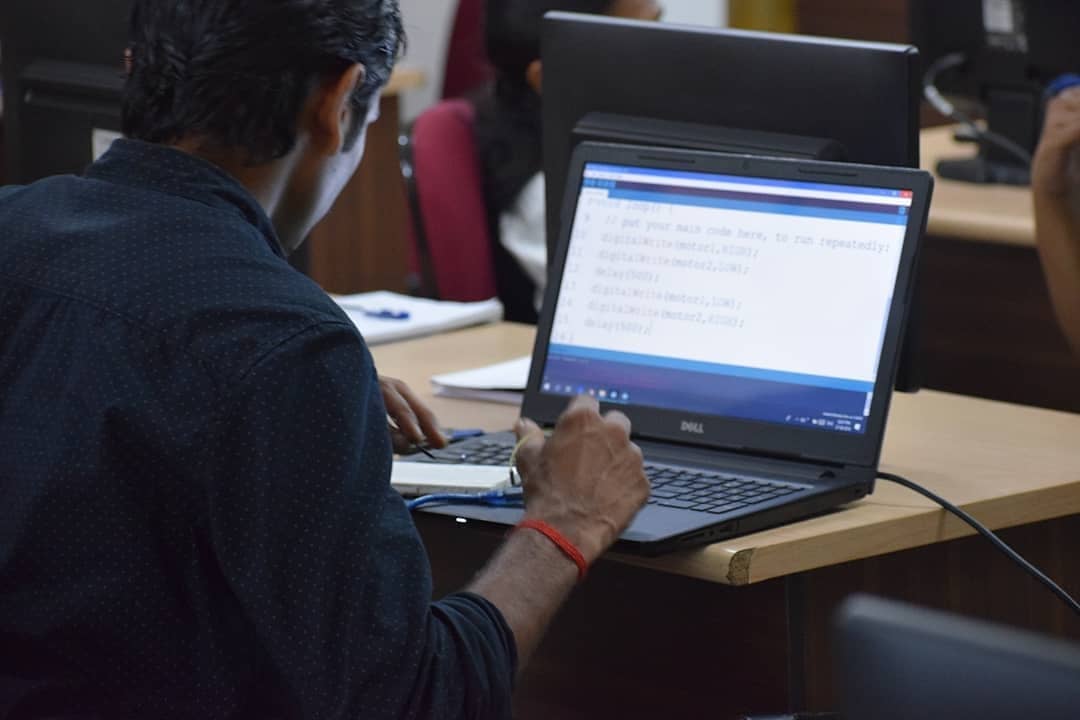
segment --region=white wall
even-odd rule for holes
[[[399,0],[409,41],[407,54],[401,63],[422,68],[427,76],[427,82],[424,88],[410,91],[402,97],[402,117],[404,121],[411,121],[425,108],[438,99],[442,87],[443,67],[453,21],[453,16],[458,0]]]
[[[728,0],[715,0],[711,2],[707,0],[661,0],[665,10],[664,21],[685,24],[711,25],[716,26],[727,24],[728,11]]]
[[[427,76],[427,83],[424,88],[408,92],[402,99],[402,118],[408,122],[437,99],[440,92],[444,72],[443,65],[457,4],[457,0],[399,0],[409,38],[409,49],[403,63],[422,68]],[[725,25],[727,21],[727,0],[660,0],[665,9],[665,21],[680,23],[711,25]]]

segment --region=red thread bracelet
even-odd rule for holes
[[[519,522],[514,529],[533,529],[545,536],[553,543],[570,559],[578,566],[578,583],[585,579],[588,569],[588,563],[579,549],[557,530],[545,522],[538,520],[529,519]]]

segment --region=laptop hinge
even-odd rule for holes
[[[793,453],[785,453],[746,447],[735,449],[726,449],[726,451],[757,458],[764,458],[781,461],[789,461],[805,463],[809,462],[817,465],[834,468],[842,468],[846,466],[846,463],[827,460],[816,457]]]

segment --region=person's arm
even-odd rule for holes
[[[1057,319],[1074,352],[1080,353],[1080,226],[1071,199],[1076,189],[1072,185],[1080,180],[1069,175],[1069,159],[1074,148],[1080,147],[1080,87],[1064,91],[1048,103],[1044,130],[1034,158],[1032,173],[1032,186],[1035,214],[1037,247]]]
[[[601,419],[595,399],[578,398],[559,421],[549,446],[542,432],[532,421],[520,420],[514,431],[527,441],[518,452],[519,468],[525,479],[527,515],[554,526],[581,549],[587,562],[591,563],[614,541],[648,496],[648,484],[644,477],[640,451],[629,442],[630,422],[618,412]],[[525,665],[555,613],[577,581],[578,567],[549,540],[534,531],[513,533],[467,590],[487,598],[499,608],[515,636],[519,665]],[[403,430],[403,441],[419,442],[437,432],[438,424],[429,408],[403,382],[383,377],[379,378],[390,415]],[[400,440],[395,432],[395,447]]]
[[[468,589],[431,604],[431,576],[426,554],[402,500],[390,487],[391,446],[380,390],[369,356],[351,327],[329,323],[296,334],[255,365],[227,400],[204,468],[192,468],[196,476],[205,475],[208,516],[205,542],[244,623],[234,630],[257,675],[250,679],[279,714],[317,717],[509,718],[513,678],[521,657],[527,657],[577,578],[578,567],[544,536],[532,530],[515,531]],[[532,423],[521,423],[519,432],[530,437],[517,456],[526,482],[527,516],[547,522],[578,547],[590,563],[609,546],[648,497],[640,451],[629,441],[629,422],[617,413],[601,419],[594,401],[578,400],[560,421],[550,442]]]
[[[530,420],[521,420],[514,430],[522,440],[528,437],[517,454],[517,464],[523,476],[526,499],[526,518],[540,520],[556,529],[579,549],[589,565],[613,544],[648,498],[649,490],[640,449],[630,441],[630,421],[622,414],[614,411],[601,418],[595,399],[581,396],[573,401],[559,420],[550,439],[545,441],[543,432]],[[488,598],[500,609],[515,634],[520,662],[524,664],[537,646],[552,617],[576,582],[578,567],[547,538],[533,530],[514,532],[487,568],[475,580],[469,590]]]
[[[284,717],[383,718],[508,718],[516,659],[514,636],[494,604],[476,594],[458,593],[433,604],[429,561],[403,500],[389,485],[392,452],[385,408],[370,357],[352,327],[330,322],[297,332],[256,363],[222,401],[219,423],[208,435],[201,463],[191,468],[205,495],[205,523],[193,540],[205,549],[206,574],[221,577],[222,590],[211,600],[223,611],[214,641],[225,643],[236,659],[238,689],[267,714]]]

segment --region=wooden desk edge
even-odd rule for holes
[[[995,245],[1036,248],[1036,241],[1030,235],[1030,227],[1022,220],[1008,221],[989,219],[982,217],[969,217],[953,214],[945,217],[933,216],[928,224],[928,234],[935,237],[956,238],[972,241],[971,235],[977,235],[979,241]]]
[[[829,521],[831,516],[816,518],[680,553],[650,558],[614,553],[612,559],[727,585],[742,586],[819,568],[911,549],[972,535],[976,532],[962,521],[936,506],[902,506],[875,504],[871,496],[857,505],[870,505],[874,510],[894,517],[857,527],[842,527],[824,532],[813,529],[814,525]],[[1031,492],[1041,496],[1037,505],[1047,510],[1040,512],[1031,504],[1015,502],[1019,496],[1002,497],[968,504],[961,507],[993,531],[1080,513],[1080,480]],[[790,536],[776,541],[779,532]]]
[[[883,489],[856,504],[830,514],[700,548],[651,558],[612,552],[605,561],[617,561],[728,585],[745,585],[841,563],[906,550],[973,534],[972,530],[922,497],[899,488]],[[1080,513],[1080,469],[1056,475],[1056,484],[1045,484],[1030,490],[958,503],[992,530],[1028,524]],[[492,361],[526,353],[532,346],[533,327],[505,323],[471,327],[435,338],[422,338],[373,348],[379,362],[388,361],[387,370],[416,356],[429,356],[435,346],[442,352],[461,346],[498,348]],[[476,403],[502,420],[491,427],[506,427],[515,411],[512,407]],[[1001,404],[964,397],[963,402],[978,405],[969,412],[980,412],[982,404],[997,406]],[[1033,408],[1014,408],[1030,421],[1029,415],[1051,413]],[[854,526],[846,512],[858,507],[863,516]],[[888,466],[909,476],[926,468]],[[1072,417],[1063,413],[1047,419],[1056,422]],[[467,357],[458,359],[466,367],[476,359]],[[455,405],[467,412],[468,405]],[[428,383],[426,375],[417,381]]]
[[[953,140],[954,125],[923,129],[920,134],[921,155],[920,166],[934,175],[935,187],[927,229],[928,235],[1001,245],[1023,247],[1035,247],[1033,210],[1028,189],[997,185],[978,185],[943,179],[936,173],[936,162],[945,157],[965,157],[975,154],[973,146],[963,145]]]

